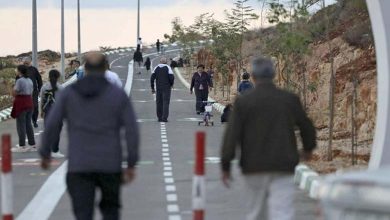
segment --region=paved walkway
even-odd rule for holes
[[[169,123],[161,124],[156,122],[154,97],[150,92],[149,73],[134,76],[131,94],[139,120],[142,135],[141,158],[136,181],[132,185],[124,187],[122,195],[123,207],[123,219],[146,220],[192,220],[191,198],[194,146],[194,134],[198,129],[207,132],[207,202],[206,219],[215,220],[243,220],[245,215],[244,206],[245,199],[242,194],[243,184],[238,169],[234,169],[235,180],[231,189],[225,189],[219,180],[219,164],[215,162],[219,154],[220,142],[224,127],[217,122],[215,127],[199,127],[195,121],[198,117],[195,113],[195,97],[189,94],[188,90],[177,79],[172,96],[171,109]],[[14,162],[19,164],[14,166],[15,184],[15,212],[17,217],[29,205],[41,187],[50,179],[60,179],[59,175],[53,177],[53,173],[65,160],[56,160],[52,170],[48,172],[42,172],[38,166],[36,153],[27,153],[25,154],[14,154]],[[68,195],[65,193],[57,199],[53,197],[46,197],[47,202],[34,204],[39,208],[43,204],[52,203],[53,208],[52,212],[43,206],[42,212],[48,212],[49,217],[40,219],[65,220],[73,219]],[[303,192],[297,190],[296,205],[298,210],[296,220],[307,220],[316,219],[316,202],[307,198]],[[124,53],[110,55],[110,60],[114,61],[111,68],[126,82],[128,71],[127,66],[130,60],[129,54]],[[15,121],[10,120],[0,123],[1,133],[11,132],[13,136],[13,143],[16,143]],[[66,152],[67,138],[61,138],[61,151]],[[39,139],[41,129],[36,129],[37,139]],[[157,61],[156,56],[152,55],[154,66]],[[61,184],[54,191],[61,190]],[[219,115],[214,117],[217,121]],[[100,216],[97,210],[96,216]]]

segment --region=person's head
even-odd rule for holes
[[[140,45],[137,45],[136,51],[139,52],[140,50]]]
[[[110,70],[110,64],[108,60],[109,59],[105,59],[106,70]]]
[[[200,64],[197,66],[197,70],[199,73],[204,72],[205,66],[202,64]]]
[[[73,68],[77,68],[80,67],[81,64],[80,61],[76,60],[73,60],[72,63]]]
[[[275,71],[273,63],[270,59],[263,57],[258,57],[260,58],[255,58],[252,62],[252,74],[253,78],[257,84],[264,82],[272,82],[272,81],[275,76]]]
[[[250,74],[246,72],[244,72],[242,76],[242,79],[245,80],[249,80],[250,76]]]
[[[16,69],[18,75],[21,77],[27,78],[28,77],[27,66],[25,65],[18,65]]]
[[[87,75],[102,76],[103,76],[105,72],[107,69],[106,60],[106,56],[100,52],[90,52],[85,55],[85,62],[84,69],[85,67],[85,72]]]
[[[149,61],[150,61],[150,58],[148,56],[146,60]]]
[[[158,42],[161,40],[157,39],[157,43]]]
[[[140,38],[139,36],[139,40],[142,40],[141,36]]]
[[[30,57],[24,57],[22,61],[25,66],[31,66],[31,63],[32,61]]]
[[[160,59],[160,63],[163,64],[167,64],[167,58],[165,57],[161,57]]]
[[[57,83],[60,76],[60,72],[58,70],[54,69],[52,70],[50,70],[49,73],[49,80],[53,90],[57,90]]]

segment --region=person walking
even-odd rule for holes
[[[149,73],[149,72],[151,68],[151,61],[149,57],[148,56],[144,64],[144,65],[148,73]]]
[[[247,210],[246,220],[261,220],[265,219],[280,220],[292,220],[294,216],[294,193],[293,172],[300,159],[295,132],[295,127],[299,128],[303,144],[301,155],[305,159],[309,159],[316,144],[316,132],[311,121],[307,116],[298,97],[294,94],[278,89],[273,83],[275,72],[272,60],[265,58],[256,58],[252,64],[253,75],[256,86],[255,90],[244,96],[239,96],[235,102],[233,111],[225,132],[221,152],[222,182],[229,188],[231,177],[231,162],[235,157],[237,147],[240,151],[240,166],[244,177],[247,194]]]
[[[60,134],[62,120],[67,119],[69,144],[68,167],[66,178],[67,189],[71,199],[74,215],[77,220],[93,220],[95,197],[95,189],[101,190],[101,199],[99,206],[103,219],[108,220],[120,220],[120,190],[122,181],[131,182],[135,177],[135,168],[138,160],[139,132],[135,114],[130,100],[123,90],[108,82],[104,76],[106,69],[106,58],[103,54],[96,52],[89,52],[85,58],[85,65],[86,77],[63,89],[58,95],[56,103],[48,116],[45,130],[43,134],[42,145],[39,152],[42,159],[41,168],[46,169],[50,168],[51,148]],[[122,171],[122,160],[121,131],[124,127],[127,150],[127,168]]]
[[[119,87],[119,88],[123,88],[123,84],[117,73],[113,72],[110,67],[110,65],[107,59],[106,60],[106,69],[107,69],[105,73],[105,78],[111,83]]]
[[[171,95],[171,91],[173,87],[174,83],[174,74],[171,68],[167,63],[167,58],[163,57],[160,60],[160,64],[156,66],[152,72],[151,81],[151,85],[152,93],[156,95],[156,110],[159,123],[160,122],[168,122],[169,110],[170,101]],[[156,90],[155,87],[155,82],[156,84]]]
[[[238,91],[240,95],[241,93],[241,95],[246,93],[250,91],[254,88],[253,84],[249,81],[250,77],[250,74],[246,72],[242,75],[242,80],[239,86]]]
[[[160,53],[160,48],[161,44],[159,39],[157,39],[156,45],[157,53]]]
[[[44,125],[47,121],[47,118],[56,101],[56,96],[59,91],[63,88],[58,82],[58,80],[60,77],[60,72],[57,70],[53,70],[49,71],[49,82],[45,83],[42,87],[40,92],[41,102],[41,115],[43,119],[44,117]],[[54,158],[62,158],[65,156],[60,152],[59,147],[60,139],[58,135],[58,138],[52,146],[51,151],[52,149],[51,156]]]
[[[143,62],[143,56],[141,50],[139,46],[137,46],[137,48],[133,56],[135,71],[136,72],[138,72],[138,74],[141,74],[141,69]]]
[[[36,150],[35,145],[34,131],[33,130],[32,122],[33,108],[34,110],[33,100],[32,96],[34,91],[34,85],[28,74],[28,67],[24,65],[18,65],[17,68],[17,74],[18,76],[13,91],[14,100],[11,115],[11,117],[16,119],[16,123],[17,131],[19,139],[19,145],[11,149],[13,153],[14,152],[26,152],[30,150],[32,151]],[[30,146],[30,148],[26,147],[26,136],[27,134],[28,143]]]
[[[178,65],[177,61],[175,61],[172,57],[170,60],[170,66],[173,70],[178,67]]]
[[[30,57],[26,57],[23,62],[26,67],[27,65],[27,70],[29,78],[32,80],[33,84],[33,88],[34,88],[32,96],[33,100],[33,110],[32,119],[33,125],[36,129],[38,127],[38,123],[37,122],[39,114],[39,107],[38,98],[42,85],[42,78],[37,68],[31,65],[31,59]]]
[[[142,52],[143,47],[142,40],[142,39],[140,36],[137,41],[137,47],[139,47]]]
[[[199,114],[204,113],[205,109],[205,107],[204,102],[208,100],[209,89],[210,90],[212,90],[213,85],[210,77],[208,73],[204,71],[205,69],[204,65],[201,64],[197,66],[197,72],[194,73],[191,81],[190,92],[192,95],[195,88],[196,102],[196,113]]]

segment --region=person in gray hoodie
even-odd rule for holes
[[[46,127],[39,152],[42,158],[41,165],[43,169],[48,169],[50,165],[50,159],[51,147],[60,134],[62,120],[66,120],[67,124],[69,142],[68,147],[68,170],[66,178],[66,183],[72,202],[74,214],[77,220],[93,220],[95,197],[95,189],[100,189],[102,197],[99,206],[104,220],[115,220],[120,219],[120,187],[123,181],[130,182],[135,178],[135,167],[139,157],[139,132],[135,114],[129,98],[123,90],[108,82],[104,76],[106,69],[106,57],[102,54],[95,51],[86,55],[86,61],[85,65],[86,77],[59,92],[54,106],[47,118]],[[124,127],[127,147],[127,168],[122,172],[122,162],[121,131]]]

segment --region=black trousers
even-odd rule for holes
[[[52,147],[51,145],[52,152],[55,153],[59,152],[59,147],[60,139],[60,135],[56,140],[56,141]],[[48,113],[48,111],[44,116],[44,125],[46,126],[47,119]],[[63,125],[61,122],[61,130]]]
[[[202,102],[209,100],[208,99],[208,89],[202,90],[195,89],[196,101],[196,111],[199,112],[204,112],[205,110],[205,103]]]
[[[101,192],[102,197],[99,206],[102,215],[104,220],[120,220],[120,215],[119,211],[120,207],[120,195],[121,173],[108,174],[106,173],[73,173],[69,172],[66,177],[67,188],[71,198],[73,210],[76,220],[93,220],[94,213],[95,191],[98,188]]]
[[[171,94],[171,88],[167,88],[169,89],[157,89],[156,94],[156,108],[157,116],[159,120],[167,120],[169,116],[169,109]]]
[[[35,145],[35,140],[31,117],[32,117],[32,112],[30,109],[29,111],[25,111],[21,113],[20,114],[16,119],[17,131],[19,138],[19,146],[23,147],[27,144],[25,144],[26,136],[27,135],[28,140],[28,144],[31,146]]]
[[[32,94],[33,100],[33,106],[32,121],[34,124],[38,122],[37,121],[39,116],[39,106],[38,99],[39,91],[33,91],[33,96]]]

